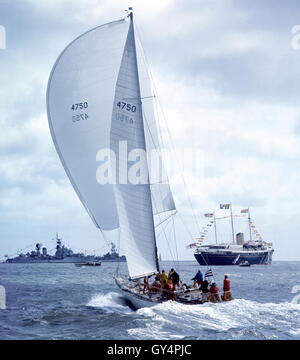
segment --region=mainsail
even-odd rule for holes
[[[118,183],[115,188],[116,200],[119,217],[121,236],[121,242],[126,254],[129,273],[132,278],[155,273],[158,271],[158,266],[150,187],[149,178],[147,172],[143,182],[134,185],[128,176],[127,166],[118,166],[117,179],[125,178],[127,183],[125,184]],[[146,154],[146,148],[140,89],[138,73],[133,24],[131,21],[120,69],[116,86],[116,91],[112,118],[111,135],[111,147],[117,155],[118,162],[121,161],[119,150],[120,142],[126,143],[127,147],[127,159],[131,152],[138,149],[141,156]],[[144,171],[148,172],[147,158],[145,156],[140,159]]]
[[[67,47],[56,61],[49,80],[47,95],[48,116],[50,129],[55,146],[65,170],[78,196],[97,227],[103,230],[112,230],[120,228],[121,246],[126,255],[130,277],[135,279],[159,271],[153,215],[176,209],[165,171],[162,166],[159,180],[151,179],[146,152],[159,148],[158,138],[152,100],[143,101],[153,95],[145,65],[142,58],[137,59],[137,53],[133,23],[131,14],[130,21],[121,20],[98,27],[80,36]],[[116,157],[116,184],[99,184],[96,175],[99,164],[97,155],[101,149],[111,149]],[[143,162],[146,173],[143,183],[132,183],[128,177],[130,162]],[[126,155],[130,158],[124,164],[120,149],[121,144],[126,144]],[[142,150],[146,155],[138,156],[130,159],[136,150]]]

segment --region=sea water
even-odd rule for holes
[[[117,267],[116,263],[103,262],[101,267],[76,267],[72,264],[0,264],[0,284],[6,293],[5,305],[0,310],[0,339],[174,339],[300,339],[300,302],[297,296],[300,292],[300,262],[274,262],[271,266],[261,265],[246,267],[231,266],[227,267],[212,267],[217,283],[221,289],[224,274],[228,274],[231,281],[234,300],[226,303],[195,305],[184,305],[171,301],[135,311],[128,306],[112,279]],[[178,262],[175,267],[184,281],[189,283],[199,268],[195,261],[189,262]],[[168,271],[175,264],[163,261],[161,267]],[[121,264],[121,268],[126,268],[126,264]],[[201,267],[203,273],[207,268]]]

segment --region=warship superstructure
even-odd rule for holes
[[[111,252],[106,253],[104,256],[87,255],[83,253],[76,253],[71,249],[62,244],[62,239],[58,237],[58,234],[56,234],[56,241],[55,254],[53,255],[48,254],[48,251],[46,247],[43,247],[41,243],[37,243],[34,250],[25,254],[21,252],[17,257],[7,258],[6,263],[82,263],[87,262],[110,261],[126,261],[126,258],[124,256],[120,256],[116,250],[116,246],[111,242]]]

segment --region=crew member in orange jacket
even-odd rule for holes
[[[224,279],[223,285],[223,289],[224,293],[226,291],[230,291],[230,281],[227,274],[226,276],[225,274]]]
[[[227,274],[224,276],[223,289],[224,293],[222,297],[222,300],[225,301],[229,301],[233,299],[231,293],[230,281]]]
[[[169,300],[175,300],[174,285],[172,283],[168,283],[170,282],[164,280],[163,283],[164,294],[168,301]]]
[[[156,293],[161,292],[161,285],[160,278],[157,276],[149,289],[150,292],[152,292]]]
[[[216,301],[220,302],[219,292],[219,288],[216,286],[215,282],[213,282],[210,287],[211,299],[212,297],[211,301],[213,302],[217,302]]]

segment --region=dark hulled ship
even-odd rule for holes
[[[265,242],[250,216],[250,208],[241,210],[239,215],[232,215],[232,204],[221,204],[220,209],[230,210],[230,215],[216,218],[215,213],[207,213],[203,215],[209,219],[208,224],[202,228],[202,231],[197,243],[188,245],[195,248],[194,256],[200,265],[239,265],[245,262],[249,263],[250,265],[259,264],[271,265],[272,257],[274,251],[272,243]],[[231,218],[232,238],[232,243],[218,243],[217,234],[217,220],[225,219],[227,218]],[[234,236],[234,228],[233,217],[248,216],[249,236],[249,240],[245,241],[244,234],[240,232]],[[208,233],[214,227],[215,244],[203,244]]]

